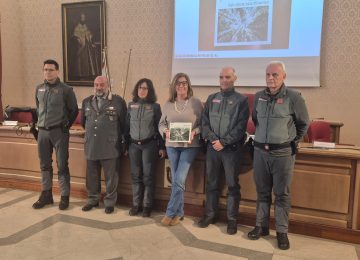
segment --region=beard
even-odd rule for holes
[[[107,92],[104,92],[96,91],[95,94],[97,97],[104,97],[106,93]]]

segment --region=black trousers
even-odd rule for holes
[[[129,155],[130,161],[132,182],[133,196],[133,206],[140,207],[138,206],[148,207],[152,207],[153,200],[154,180],[154,174],[158,157],[159,152],[156,140],[153,140],[148,143],[141,145],[135,143],[131,143],[129,147]]]
[[[224,171],[227,188],[228,186],[227,199],[227,216],[228,220],[237,220],[241,195],[240,192],[240,187],[238,177],[240,170],[240,147],[234,150],[227,148],[220,151],[214,150],[211,144],[208,144],[206,158],[206,175],[207,179],[206,184],[206,200],[205,215],[212,218],[217,216],[218,212],[218,204],[220,193],[220,189],[219,185],[220,177]]]

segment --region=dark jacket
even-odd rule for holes
[[[58,78],[54,84],[50,84],[46,82],[37,86],[35,96],[37,110],[38,120],[37,124],[39,128],[40,127],[49,128],[58,126],[63,127],[70,128],[77,116],[78,112],[78,107],[76,97],[71,87],[61,82]]]
[[[202,117],[202,134],[203,138],[210,141],[218,140],[225,146],[235,144],[244,141],[245,137],[247,123],[249,116],[249,109],[247,97],[237,92],[233,88],[227,91],[223,91],[210,95],[207,99]]]
[[[85,155],[88,160],[112,159],[120,156],[122,149],[121,145],[125,128],[126,108],[126,104],[121,97],[113,94],[111,100],[105,99],[103,104],[99,109],[97,106],[97,100],[93,95],[83,100],[82,105],[82,112],[81,123],[85,130]]]
[[[141,140],[154,139],[158,140],[159,148],[164,149],[165,147],[164,142],[159,132],[158,127],[159,122],[162,114],[160,106],[158,103],[149,103],[141,101],[136,102],[130,102],[128,106],[127,115],[126,126],[126,130],[125,130],[128,143],[132,140]]]
[[[270,95],[270,92],[266,89],[256,93],[254,101],[254,107],[252,117],[254,123],[256,127],[255,140],[260,143],[279,144],[300,140],[306,133],[309,125],[309,117],[305,102],[300,93],[287,88],[284,84],[275,96]]]

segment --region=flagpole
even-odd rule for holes
[[[123,99],[125,98],[125,94],[126,90],[128,77],[129,69],[131,55],[132,49],[130,49],[129,52],[128,61],[126,75],[125,80],[125,84],[123,92]]]
[[[102,70],[101,75],[105,77],[106,77],[108,83],[109,89],[109,93],[108,97],[110,101],[112,98],[112,84],[111,82],[109,70],[107,62],[107,47],[104,47],[103,51],[102,52],[103,56],[102,63]]]

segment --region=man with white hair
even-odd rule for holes
[[[102,76],[97,76],[94,82],[94,94],[84,99],[82,103],[82,110],[81,125],[86,129],[85,138],[85,153],[87,161],[86,186],[88,193],[88,199],[87,203],[81,210],[88,211],[99,205],[101,187],[100,182],[101,168],[103,168],[106,186],[106,196],[104,197],[105,211],[106,214],[111,214],[114,210],[117,198],[117,189],[119,176],[119,158],[121,154],[121,143],[123,139],[124,127],[127,109],[124,101],[119,95],[113,95],[109,89],[107,77]]]
[[[253,162],[254,170],[254,180],[256,185],[257,195],[256,220],[256,225],[254,229],[248,233],[249,239],[256,240],[269,234],[269,226],[270,208],[272,201],[272,190],[275,196],[275,224],[277,235],[278,247],[283,250],[289,249],[290,245],[287,235],[288,231],[288,218],[291,205],[290,196],[290,189],[294,166],[297,146],[298,141],[306,134],[309,123],[309,118],[307,109],[304,100],[298,92],[289,89],[285,86],[284,81],[286,77],[285,66],[281,61],[274,61],[269,63],[266,69],[266,80],[267,88],[256,93],[254,101],[254,106],[252,117],[256,127],[254,142],[254,158]]]

